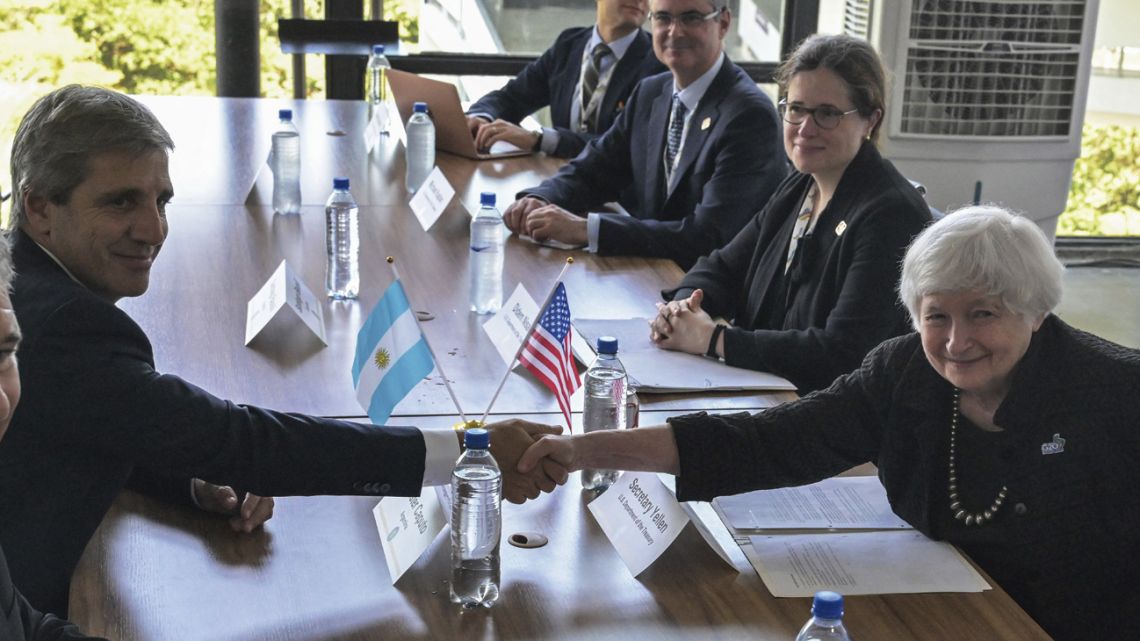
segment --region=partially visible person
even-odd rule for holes
[[[519,461],[523,471],[547,455],[571,470],[588,467],[677,473],[677,495],[680,500],[701,500],[748,491],[813,483],[865,462],[874,462],[894,512],[926,536],[959,546],[1057,641],[1140,639],[1140,592],[1140,512],[1135,489],[1140,486],[1140,353],[1073,328],[1051,313],[1061,299],[1063,269],[1043,232],[1031,220],[990,205],[950,213],[920,234],[906,252],[899,290],[917,333],[890,339],[873,351],[856,371],[840,378],[825,390],[757,414],[711,416],[704,413],[671,418],[666,425],[541,439]]]
[[[156,370],[151,345],[141,328],[115,304],[120,298],[144,295],[149,285],[150,270],[168,235],[167,205],[174,194],[167,167],[173,141],[151,112],[132,98],[106,89],[71,85],[42,96],[24,116],[13,142],[11,165],[13,180],[12,237],[16,277],[10,301],[25,325],[22,354],[25,394],[0,449],[0,543],[9,552],[12,576],[33,607],[66,614],[69,580],[82,551],[117,494],[126,486],[184,505],[196,502],[208,510],[235,511],[233,526],[246,532],[270,516],[273,504],[261,496],[332,494],[416,496],[424,485],[446,483],[461,445],[456,433],[389,426],[377,427],[240,405],[216,397],[179,377]],[[509,468],[535,436],[515,421],[490,426],[494,455]],[[552,489],[565,473],[553,469],[529,476],[504,474],[504,497],[517,503]],[[238,506],[238,494],[255,493]]]
[[[905,314],[893,295],[901,258],[909,241],[930,221],[929,209],[916,189],[877,150],[875,144],[885,109],[885,74],[877,54],[867,42],[848,36],[811,36],[799,46],[777,72],[785,147],[795,169],[767,203],[729,244],[697,262],[675,290],[664,292],[670,303],[659,305],[649,333],[659,347],[723,359],[728,365],[770,372],[788,379],[803,393],[827,386],[838,376],[856,368],[870,349],[889,337],[907,332]],[[731,325],[717,324],[715,317],[729,318]]]
[[[43,613],[31,606],[13,583],[4,553],[0,548],[0,638],[4,641],[61,641],[95,638],[83,635],[74,625],[53,615]],[[10,300],[9,292],[14,274],[9,244],[6,237],[0,237],[0,441],[4,436],[21,395],[21,387],[17,357],[17,353],[21,338],[20,328]]]
[[[562,158],[571,158],[579,154],[588,142],[608,129],[624,107],[637,83],[643,78],[665,71],[665,67],[654,56],[650,35],[640,28],[648,13],[648,0],[597,0],[596,23],[593,27],[575,27],[564,30],[548,50],[503,87],[484,96],[469,108],[467,120],[478,149],[484,150],[501,141]],[[529,132],[518,124],[523,118],[549,105],[552,126]]]
[[[652,0],[653,50],[671,72],[643,79],[614,125],[553,177],[518,194],[519,199],[504,211],[504,220],[509,230],[539,240],[587,247],[589,251],[607,255],[639,255],[672,259],[686,269],[699,258],[730,241],[787,174],[787,160],[779,144],[778,118],[772,104],[751,79],[725,56],[722,43],[731,23],[731,13],[723,0]],[[601,212],[602,206],[619,201],[629,215]]]

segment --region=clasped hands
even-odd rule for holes
[[[700,355],[706,354],[716,323],[710,315],[702,309],[703,291],[697,288],[688,298],[664,303],[657,303],[657,314],[649,323],[651,340],[660,348]]]
[[[571,245],[582,246],[588,244],[587,220],[557,205],[551,204],[539,198],[526,196],[509,205],[503,215],[504,222],[508,229],[517,234],[528,236],[539,242],[552,240]]]

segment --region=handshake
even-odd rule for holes
[[[520,504],[529,499],[536,499],[542,492],[551,493],[557,486],[565,483],[571,470],[570,462],[565,455],[571,437],[560,437],[563,430],[560,426],[544,425],[516,419],[487,425],[491,440],[491,452],[499,466],[503,476],[503,498],[512,503]],[[558,441],[567,442],[561,447],[551,447],[563,444]]]
[[[562,428],[514,419],[490,425],[491,451],[503,474],[503,498],[515,504],[539,497],[540,492],[552,492],[556,486],[565,483],[570,472],[586,468],[679,473],[679,455],[671,426],[667,424],[640,427],[630,430],[604,430],[575,435],[561,435]]]

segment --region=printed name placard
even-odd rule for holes
[[[616,483],[588,505],[590,511],[633,575],[637,576],[656,560],[674,541],[690,519],[674,496],[654,474],[628,472],[621,475]]]
[[[247,318],[245,344],[249,345],[252,341],[278,314],[283,307],[290,309],[322,342],[327,345],[322,309],[315,296],[284,259],[268,280],[247,304]]]
[[[384,103],[373,109],[373,113],[364,131],[364,140],[366,147],[366,153],[371,153],[378,144],[388,125],[388,105]]]
[[[454,195],[455,191],[437,165],[410,200],[409,205],[424,230],[428,231],[440,216],[450,202]]]
[[[393,584],[418,560],[446,524],[444,511],[434,487],[425,487],[420,497],[384,497],[372,511],[380,537],[391,580]]]
[[[519,283],[502,308],[483,325],[483,329],[494,345],[504,363],[510,365],[515,354],[539,311],[538,305],[529,294],[523,285]]]

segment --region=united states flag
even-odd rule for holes
[[[551,300],[525,344],[519,357],[520,363],[553,391],[566,420],[568,428],[572,429],[571,424],[570,397],[581,385],[571,352],[570,311],[564,285],[560,281]]]

